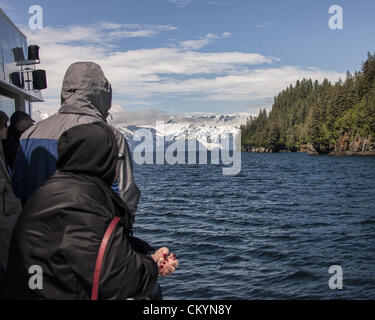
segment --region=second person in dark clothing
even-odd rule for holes
[[[106,230],[115,215],[121,219],[109,240],[100,275],[99,299],[125,299],[130,298],[141,299],[147,297],[154,289],[159,275],[170,275],[179,264],[174,255],[169,255],[168,248],[162,248],[153,254],[138,253],[133,246],[131,233],[132,221],[129,209],[123,200],[110,187],[115,179],[118,166],[118,148],[115,136],[111,128],[102,122],[93,123],[76,126],[64,132],[58,142],[58,152],[57,171],[49,180],[30,197],[16,225],[11,244],[5,284],[2,291],[2,296],[7,299],[90,299],[96,261],[100,245]],[[43,272],[43,289],[31,289],[29,285],[30,276],[29,267],[38,265]]]
[[[3,145],[6,163],[9,168],[12,173],[14,169],[14,164],[19,146],[19,141],[22,134],[33,125],[34,121],[28,114],[22,111],[15,111],[10,118],[10,125],[8,129],[7,138],[3,141]]]

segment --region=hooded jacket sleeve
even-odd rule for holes
[[[14,165],[14,171],[12,179],[12,184],[15,195],[23,201],[25,201],[27,197],[27,174],[28,164],[23,151],[22,148],[19,148],[17,154]]]
[[[134,179],[133,172],[133,164],[128,144],[126,140],[122,134],[117,130],[112,127],[116,137],[118,144],[120,155],[125,155],[125,160],[120,162],[120,169],[118,185],[113,187],[124,201],[128,207],[132,216],[132,220],[134,221],[135,215],[140,197],[140,191],[137,186]],[[118,188],[118,190],[115,189]]]
[[[106,253],[104,259],[101,275],[99,291],[99,299],[125,299],[129,298],[140,299],[144,298],[150,295],[154,289],[158,278],[158,268],[156,263],[149,256],[135,252],[128,238],[123,231],[123,227],[119,226],[112,236]]]

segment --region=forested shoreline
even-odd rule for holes
[[[241,126],[242,150],[254,152],[266,152],[305,151],[310,153],[357,154],[375,154],[375,54],[368,53],[368,59],[363,63],[361,71],[351,74],[347,72],[345,80],[340,79],[334,85],[326,79],[321,83],[314,82],[310,79],[302,79],[281,92],[275,97],[271,112],[267,113],[266,109],[261,109],[258,117],[248,119],[246,125]]]

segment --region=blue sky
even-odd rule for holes
[[[352,72],[360,69],[368,51],[374,52],[373,33],[375,29],[375,1],[369,0],[321,0],[317,1],[299,0],[270,1],[230,0],[162,0],[52,1],[0,0],[0,5],[12,20],[27,34],[29,41],[40,45],[42,65],[47,71],[50,88],[44,92],[46,102],[41,110],[57,109],[62,78],[68,65],[75,60],[88,60],[95,61],[102,65],[107,77],[114,84],[114,106],[130,111],[150,109],[170,113],[189,113],[204,112],[223,113],[246,112],[257,113],[260,107],[271,107],[273,98],[277,92],[298,79],[309,77],[320,80],[326,77],[333,81],[348,70]],[[44,30],[32,32],[27,27],[29,18],[28,9],[33,3],[43,7]],[[331,30],[328,26],[329,15],[328,8],[332,5],[339,5],[343,8],[344,30]]]

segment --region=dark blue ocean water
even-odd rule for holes
[[[179,258],[180,266],[172,276],[160,279],[165,299],[375,299],[375,157],[352,156],[348,157],[314,156],[298,153],[272,154],[258,154],[242,153],[242,171],[236,176],[223,176],[221,165],[135,165],[136,181],[142,193],[136,220],[135,235],[147,240],[155,247],[168,246]],[[331,265],[341,265],[343,272],[343,290],[331,290],[328,285],[330,276],[328,270]]]

